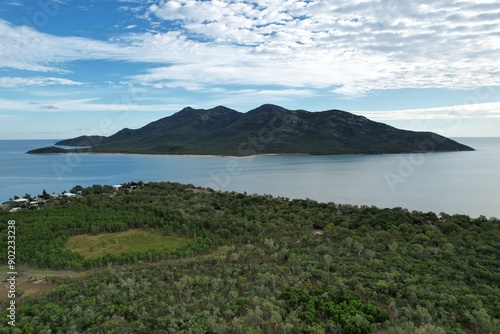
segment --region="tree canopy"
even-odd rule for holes
[[[7,236],[7,220],[16,219],[16,260],[21,265],[47,269],[89,271],[88,278],[59,280],[53,291],[39,298],[17,295],[21,305],[17,310],[17,325],[15,329],[0,321],[0,333],[373,333],[496,333],[500,331],[500,244],[498,220],[493,218],[414,212],[399,208],[386,209],[224,192],[173,183],[126,183],[119,190],[109,186],[75,187],[83,197],[51,199],[46,206],[12,213],[0,210],[2,233]],[[87,258],[65,248],[69,236],[127,231],[132,229],[152,230],[189,240],[185,246],[174,250],[167,247]],[[7,250],[7,240],[3,237],[0,247]],[[2,319],[7,318],[4,305]]]

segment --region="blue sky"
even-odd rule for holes
[[[137,128],[157,119],[173,114],[186,106],[206,108],[222,105],[244,112],[266,103],[278,104],[288,108],[316,111],[342,109],[404,129],[433,131],[448,136],[500,136],[500,4],[495,0],[453,1],[449,0],[404,2],[393,0],[364,1],[360,0],[282,0],[278,1],[122,0],[109,1],[43,0],[38,1],[5,0],[0,5],[0,139],[68,138],[86,134],[110,135],[124,127]]]

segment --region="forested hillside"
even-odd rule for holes
[[[500,237],[498,220],[493,218],[414,212],[399,208],[384,209],[222,192],[173,183],[126,184],[118,191],[109,186],[75,187],[84,196],[49,200],[45,206],[13,212],[0,210],[2,235],[7,236],[7,220],[16,220],[16,260],[18,266],[87,272],[86,278],[55,280],[57,288],[39,298],[31,298],[18,291],[17,323],[15,329],[7,324],[6,303],[2,308],[0,333],[496,333],[500,332]],[[148,231],[144,237],[159,234],[183,241],[175,248],[166,245],[148,250],[116,252],[91,257],[69,250],[68,241],[74,236],[94,236],[131,230]],[[1,248],[7,250],[7,239],[2,237]]]

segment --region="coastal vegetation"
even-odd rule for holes
[[[244,113],[221,106],[210,109],[195,109],[188,107],[172,115],[148,124],[138,129],[124,129],[109,137],[99,136],[83,136],[58,142],[55,145],[72,146],[76,149],[65,149],[58,147],[47,147],[27,152],[32,154],[77,152],[100,153],[176,154],[243,156],[262,154],[313,154],[320,155],[343,154],[367,154],[425,152],[462,151],[470,151],[472,148],[432,132],[417,132],[402,130],[340,110],[331,110],[320,112],[310,112],[303,110],[289,110],[276,105],[266,104]]]
[[[44,277],[53,290],[40,296],[17,290],[16,328],[9,326],[6,320],[0,322],[0,333],[444,333],[498,333],[500,329],[500,240],[499,221],[495,218],[415,212],[399,208],[379,208],[224,192],[174,183],[139,183],[124,184],[120,189],[109,186],[75,187],[70,191],[82,196],[49,198],[44,205],[14,212],[0,210],[2,235],[7,235],[7,220],[16,221],[16,265],[32,271],[75,273],[65,277],[48,274]],[[8,319],[5,303],[0,317]],[[0,247],[7,250],[7,240],[2,238]]]

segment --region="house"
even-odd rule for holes
[[[72,193],[67,192],[62,194],[64,195],[62,196],[71,198],[73,197],[77,197],[77,195]]]
[[[113,185],[113,188],[116,190],[118,190],[123,187],[122,186],[121,184],[116,184],[118,185]]]
[[[28,203],[29,201],[28,199],[24,198],[18,198],[20,199],[15,199],[14,202],[17,203]]]

